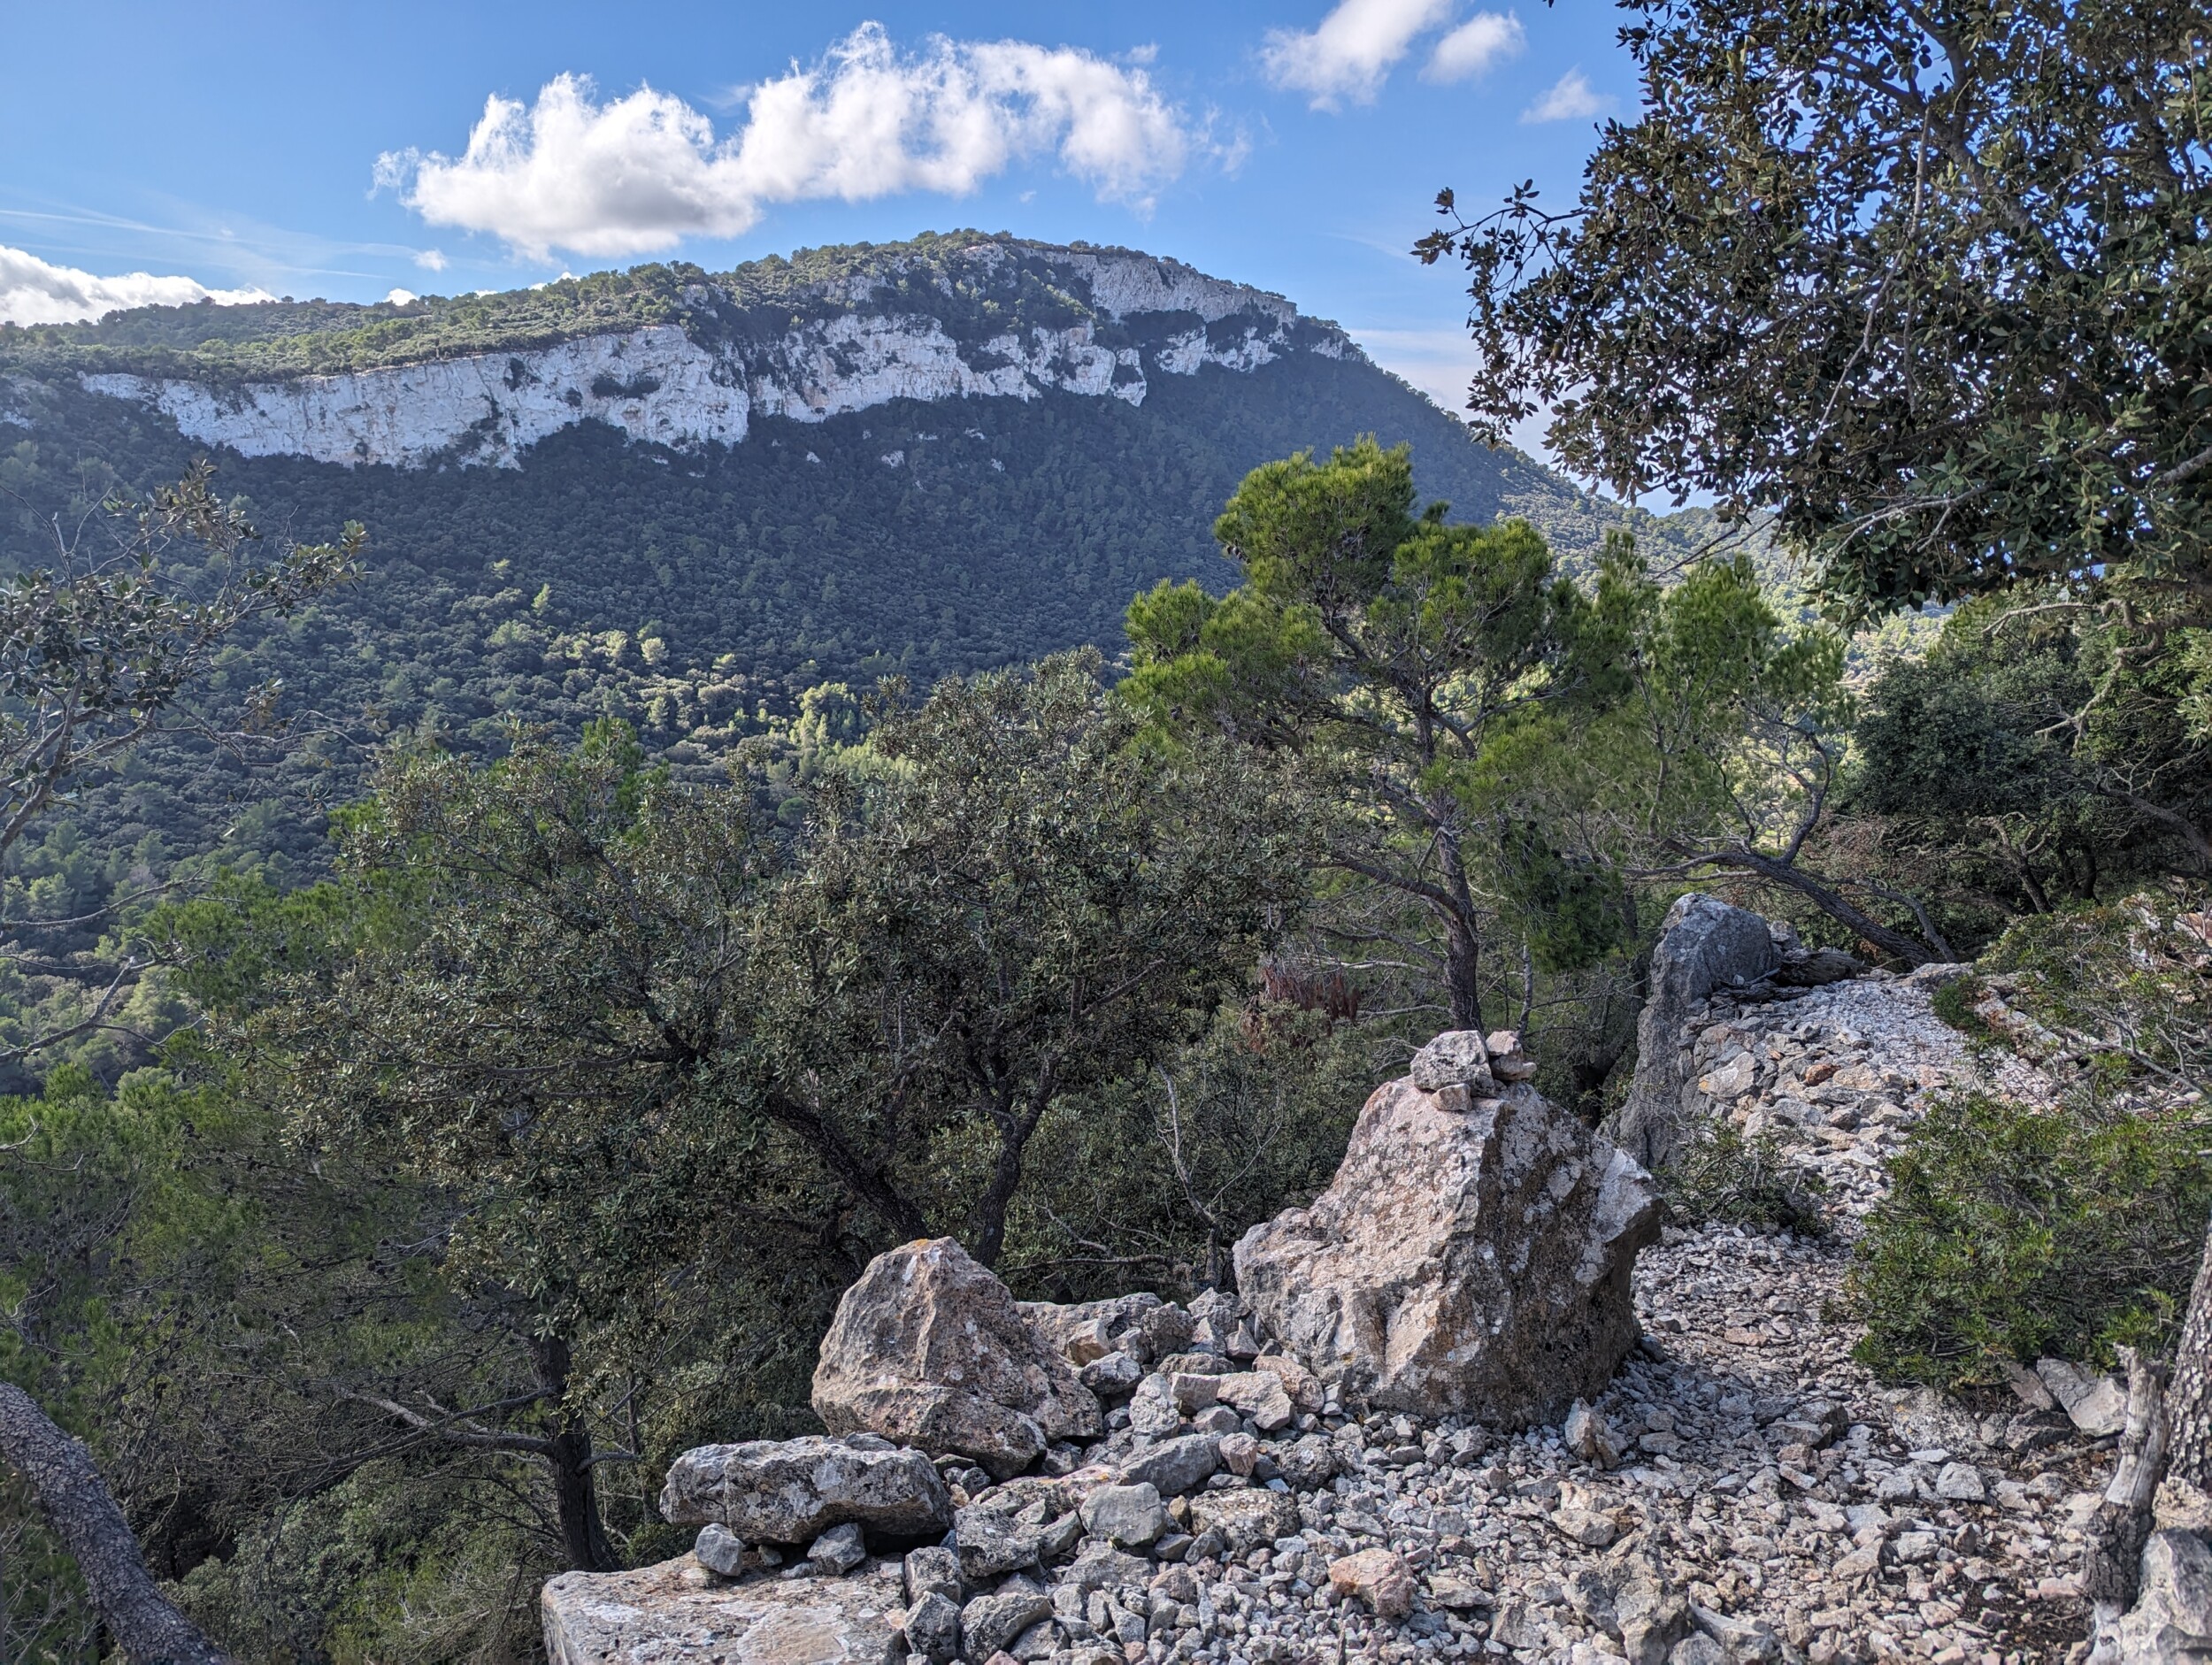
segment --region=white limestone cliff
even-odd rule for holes
[[[172,418],[187,438],[251,456],[285,455],[342,464],[518,466],[526,449],[565,427],[593,419],[635,439],[683,449],[742,443],[756,415],[814,422],[901,400],[933,401],[965,396],[1033,399],[1052,391],[1143,403],[1152,375],[1194,375],[1207,364],[1247,373],[1297,350],[1339,359],[1359,350],[1334,327],[1302,323],[1286,299],[1140,255],[1052,249],[1053,272],[1099,320],[1129,324],[1139,345],[1107,345],[1088,320],[1054,329],[1033,325],[964,346],[933,316],[862,310],[805,322],[767,341],[707,345],[675,324],[580,337],[534,350],[480,354],[399,366],[230,385],[119,373],[84,374],[88,391],[146,403]],[[1033,246],[986,242],[961,257],[984,286]],[[864,310],[881,280],[859,276],[840,288],[846,303]]]

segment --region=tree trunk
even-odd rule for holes
[[[1444,806],[1432,806],[1439,825],[1438,844],[1443,889],[1452,902],[1444,916],[1447,937],[1447,994],[1454,1030],[1484,1030],[1479,978],[1482,944],[1477,914],[1456,834],[1449,827]]]
[[[146,1569],[139,1546],[82,1444],[64,1433],[21,1389],[0,1383],[0,1458],[27,1478],[48,1521],[70,1552],[109,1633],[131,1665],[227,1665],[227,1658],[165,1598]]]
[[[2212,1230],[2208,1231],[2205,1250],[2194,1284],[2165,1396],[2170,1473],[2200,1489],[2212,1492]]]
[[[1849,902],[1839,893],[1793,865],[1740,846],[1715,862],[1740,867],[1763,879],[1798,892],[1831,917],[1887,954],[1916,967],[1948,957],[1932,944],[1887,926]]]
[[[597,1508],[592,1465],[592,1444],[588,1426],[565,1402],[572,1359],[565,1339],[556,1337],[533,1339],[530,1348],[541,1387],[556,1408],[557,1424],[546,1454],[551,1469],[557,1521],[565,1554],[572,1569],[588,1571],[614,1570],[618,1564]]]

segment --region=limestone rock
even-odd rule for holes
[[[1121,1548],[1138,1549],[1153,1544],[1168,1529],[1168,1517],[1157,1489],[1148,1483],[1102,1486],[1091,1492],[1082,1504],[1080,1514],[1084,1531]]]
[[[2126,1394],[2116,1377],[2086,1370],[2063,1360],[2047,1358],[2038,1361],[2034,1372],[2078,1430],[2097,1438],[2119,1431],[2125,1424]]]
[[[909,1608],[903,1630],[912,1652],[934,1665],[948,1665],[957,1656],[960,1637],[961,1607],[944,1594],[932,1590]]]
[[[1633,1158],[1653,1170],[1663,1167],[1703,1117],[1706,1108],[1685,1042],[1685,1029],[1694,1012],[1717,987],[1754,983],[1777,968],[1781,957],[1767,922],[1759,916],[1694,892],[1678,899],[1666,917],[1652,964],[1648,997],[1639,1017],[1639,1063],[1628,1097],[1603,1129]]]
[[[1017,1311],[1047,1348],[1079,1366],[1113,1349],[1113,1338],[1133,1326],[1141,1326],[1147,1313],[1164,1304],[1157,1294],[1141,1293],[1110,1299],[1079,1303],[1016,1302]],[[1079,1356],[1094,1338],[1102,1344],[1085,1357]]]
[[[894,1622],[901,1606],[896,1563],[884,1562],[841,1579],[756,1579],[739,1584],[700,1580],[690,1555],[623,1573],[564,1573],[545,1583],[540,1604],[549,1665],[660,1665],[678,1657],[707,1665],[789,1665],[796,1661],[833,1665],[892,1665],[907,1651]]]
[[[1218,1532],[1232,1554],[1241,1555],[1298,1531],[1302,1523],[1294,1498],[1263,1487],[1197,1493],[1190,1501],[1191,1529],[1201,1536],[1210,1531]]]
[[[1162,1497],[1179,1495],[1196,1488],[1220,1469],[1220,1439],[1210,1434],[1194,1434],[1162,1441],[1141,1451],[1121,1467],[1124,1484],[1150,1484]]]
[[[1416,1053],[1409,1067],[1409,1078],[1424,1092],[1435,1093],[1455,1086],[1465,1086],[1471,1096],[1489,1096],[1497,1090],[1485,1036],[1479,1031],[1444,1031]]]
[[[1238,1284],[1267,1334],[1326,1383],[1377,1405],[1425,1415],[1469,1414],[1509,1426],[1556,1418],[1577,1396],[1594,1396],[1638,1337],[1629,1285],[1635,1254],[1658,1234],[1658,1199],[1648,1176],[1624,1154],[1524,1085],[1461,1116],[1444,1112],[1408,1078],[1379,1087],[1363,1109],[1334,1181],[1313,1204],[1250,1229],[1234,1248]]]
[[[1215,1377],[1187,1378],[1213,1383],[1218,1400],[1235,1408],[1263,1432],[1273,1432],[1286,1426],[1293,1416],[1293,1405],[1280,1377],[1272,1371],[1255,1370]]]
[[[862,1530],[856,1523],[847,1523],[830,1529],[817,1538],[807,1552],[807,1560],[826,1576],[836,1577],[844,1575],[866,1560],[867,1553]]]
[[[949,1239],[918,1240],[878,1256],[844,1296],[821,1347],[812,1392],[813,1408],[833,1433],[868,1431],[914,1445],[933,1455],[954,1454],[971,1458],[1001,1479],[1028,1468],[1052,1440],[1094,1437],[1103,1426],[1098,1401],[1079,1381],[1063,1352],[1041,1341],[1002,1283]]]
[[[1327,1569],[1330,1584],[1340,1597],[1356,1597],[1366,1602],[1378,1617],[1394,1622],[1404,1619],[1412,1610],[1417,1585],[1411,1570],[1402,1558],[1387,1549],[1373,1548],[1333,1561]]]
[[[659,1501],[663,1517],[680,1526],[718,1523],[744,1541],[793,1545],[807,1543],[829,1528],[850,1522],[886,1536],[910,1538],[941,1534],[952,1522],[951,1497],[937,1470],[920,1452],[871,1441],[858,1446],[836,1438],[812,1436],[785,1441],[757,1441],[699,1447],[685,1453],[671,1466]]]
[[[2152,1533],[2141,1557],[2138,1600],[2116,1627],[2118,1665],[2197,1665],[2205,1658],[2207,1636],[2212,1635],[2212,1551],[2197,1534],[2167,1529]]]
[[[1033,1624],[1051,1615],[1052,1600],[1041,1589],[1013,1581],[995,1593],[975,1597],[965,1605],[961,1613],[962,1653],[971,1661],[981,1661],[1003,1649]]]
[[[718,1523],[710,1523],[702,1528],[695,1543],[693,1554],[701,1565],[721,1577],[736,1577],[759,1562],[744,1542]]]
[[[933,1592],[945,1596],[956,1607],[964,1595],[957,1554],[949,1548],[933,1545],[912,1550],[902,1560],[903,1592],[910,1606]]]

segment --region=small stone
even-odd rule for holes
[[[1213,1405],[1218,1397],[1219,1384],[1231,1378],[1224,1375],[1177,1372],[1167,1377],[1171,1399],[1179,1412],[1187,1418]]]
[[[2036,1372],[2007,1357],[2000,1362],[2001,1368],[2015,1394],[2032,1409],[2048,1412],[2057,1408],[2057,1402]]]
[[[963,1600],[964,1592],[958,1556],[953,1549],[931,1545],[907,1553],[902,1566],[904,1594],[910,1605],[920,1601],[924,1596],[933,1592],[947,1597],[956,1607]]]
[[[1404,1561],[1388,1549],[1370,1549],[1331,1561],[1328,1571],[1330,1585],[1340,1599],[1356,1597],[1364,1601],[1378,1617],[1394,1622],[1404,1619],[1411,1611],[1417,1589],[1412,1572]]]
[[[1094,1538],[1102,1538],[1118,1547],[1134,1549],[1152,1545],[1168,1528],[1168,1517],[1157,1490],[1149,1484],[1099,1486],[1086,1497],[1079,1510],[1083,1529]]]
[[[1961,1462],[1954,1462],[1943,1466],[1934,1484],[1938,1497],[1951,1501],[1980,1502],[1985,1500],[1985,1493],[1982,1477],[1973,1465]]]
[[[700,1564],[716,1574],[728,1577],[740,1577],[747,1569],[748,1546],[718,1523],[711,1523],[701,1529],[695,1542],[694,1555]]]
[[[1440,1033],[1416,1053],[1409,1071],[1414,1086],[1425,1093],[1434,1093],[1446,1086],[1464,1086],[1479,1096],[1494,1092],[1496,1084],[1484,1036],[1477,1031],[1450,1031]]]
[[[964,1579],[972,1584],[1033,1565],[1041,1559],[1043,1525],[1024,1525],[1007,1515],[972,1506],[959,1510],[956,1515],[955,1536],[961,1570]]]
[[[816,1538],[807,1554],[807,1560],[828,1576],[842,1576],[866,1560],[867,1553],[861,1527],[856,1523],[849,1523],[831,1529]]]
[[[1114,1350],[1084,1365],[1079,1374],[1080,1384],[1100,1397],[1117,1397],[1133,1392],[1144,1374],[1143,1368],[1137,1359],[1126,1352]]]
[[[1618,1463],[1625,1450],[1602,1412],[1581,1399],[1575,1400],[1562,1426],[1562,1438],[1570,1451],[1580,1460],[1594,1466],[1609,1468]]]
[[[1602,1549],[1609,1546],[1618,1537],[1618,1527],[1609,1515],[1588,1508],[1568,1507],[1555,1510],[1550,1517],[1554,1526],[1575,1542],[1587,1548]]]
[[[1915,1531],[1899,1534],[1892,1546],[1894,1559],[1901,1565],[1919,1565],[1933,1560],[1939,1548],[1939,1539],[1933,1532]]]
[[[1121,1479],[1125,1484],[1150,1484],[1164,1498],[1188,1492],[1203,1485],[1220,1467],[1220,1439],[1211,1434],[1194,1434],[1162,1441],[1136,1454],[1121,1467]]]
[[[1057,1648],[1058,1639],[1055,1625],[1048,1618],[1033,1624],[1015,1640],[1001,1657],[1009,1657],[1018,1665],[1028,1665],[1050,1659]]]
[[[1242,1420],[1233,1408],[1217,1404],[1191,1419],[1191,1427],[1198,1433],[1212,1435],[1225,1435],[1238,1430],[1241,1425]]]
[[[2034,1371],[2078,1429],[2096,1438],[2118,1432],[2125,1424],[2127,1395],[2115,1377],[2087,1371],[2065,1361],[2047,1358],[2037,1362]]]
[[[1092,1318],[1079,1323],[1069,1330],[1063,1349],[1070,1362],[1079,1367],[1104,1357],[1111,1349],[1109,1323],[1102,1318]]]
[[[1255,1370],[1207,1379],[1215,1385],[1219,1400],[1248,1417],[1262,1432],[1272,1432],[1287,1425],[1294,1411],[1281,1377],[1271,1371]]]
[[[949,1665],[958,1654],[962,1614],[960,1607],[943,1594],[933,1589],[908,1607],[904,1630],[910,1651],[934,1665]]]
[[[1052,1601],[1041,1589],[1011,1584],[995,1593],[977,1596],[961,1609],[962,1653],[971,1660],[984,1659],[1004,1649],[1032,1625],[1051,1615]]]
[[[1241,1476],[1250,1476],[1260,1454],[1260,1442],[1252,1436],[1241,1433],[1225,1435],[1221,1440],[1219,1451],[1222,1462],[1232,1471]]]
[[[1164,1375],[1156,1372],[1146,1376],[1139,1382],[1128,1407],[1131,1430],[1138,1433],[1156,1438],[1171,1434],[1182,1423],[1183,1416],[1174,1401],[1171,1379]]]

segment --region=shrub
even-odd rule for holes
[[[1988,1024],[1972,1008],[1984,998],[1987,989],[1979,978],[1969,976],[1956,978],[1939,985],[1931,995],[1931,1005],[1935,1016],[1948,1027],[1974,1040],[1991,1040],[1993,1033]]]
[[[1663,1176],[1663,1187],[1669,1213],[1683,1223],[1725,1224],[1787,1230],[1802,1236],[1824,1236],[1829,1228],[1824,1205],[1825,1182],[1816,1172],[1790,1161],[1778,1138],[1770,1132],[1750,1139],[1728,1123],[1712,1123],[1679,1152]]]
[[[2042,1354],[2108,1359],[2116,1344],[2160,1344],[2177,1324],[2203,1246],[2212,1176],[2203,1145],[2207,1127],[2193,1109],[2137,1115],[2109,1110],[2084,1097],[2044,1109],[1973,1093],[1934,1101],[1889,1166],[1890,1194],[1870,1214],[1846,1290],[1850,1305],[1869,1327],[1855,1356],[1882,1377],[1948,1385],[1993,1378],[2000,1359],[2030,1361]]]

